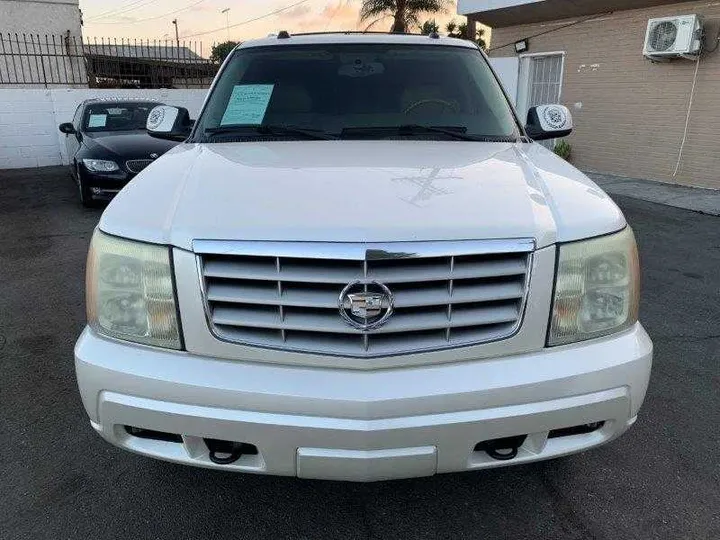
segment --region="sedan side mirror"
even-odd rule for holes
[[[59,131],[67,135],[75,134],[77,132],[76,131],[73,124],[68,122],[67,123],[63,123],[59,125]]]
[[[526,129],[528,136],[536,141],[543,140],[566,137],[573,131],[573,124],[572,115],[568,108],[561,105],[553,104],[533,107],[529,110]]]
[[[162,105],[154,108],[148,116],[146,126],[148,134],[156,138],[178,141],[183,141],[188,138],[192,130],[194,123],[190,118],[188,110],[184,108]]]

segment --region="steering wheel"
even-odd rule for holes
[[[459,113],[459,109],[457,105],[451,102],[445,100],[432,98],[434,99],[426,99],[417,101],[409,106],[404,110],[404,114],[408,114],[413,111],[417,108],[423,106],[431,104],[437,104],[449,109],[455,113]]]

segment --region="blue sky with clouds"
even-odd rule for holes
[[[229,39],[238,41],[263,36],[281,29],[297,32],[362,29],[367,25],[359,21],[360,0],[310,0],[272,16],[227,30],[228,17],[220,11],[229,7],[229,25],[234,25],[298,3],[301,0],[79,0],[85,22],[83,33],[88,38],[99,37],[160,40],[175,38],[172,20],[177,18],[181,39],[202,41],[208,44]],[[448,14],[436,18],[443,23],[455,14],[455,2],[452,1]],[[390,21],[376,25],[378,30],[383,30],[390,26]]]

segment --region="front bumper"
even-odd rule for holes
[[[110,200],[126,186],[136,175],[123,170],[116,171],[111,173],[102,173],[92,172],[83,166],[81,171],[83,182],[90,191],[91,195],[94,199],[106,200]]]
[[[127,450],[173,462],[238,471],[335,480],[370,481],[423,476],[529,462],[566,455],[603,444],[621,435],[635,420],[646,393],[652,361],[652,343],[639,323],[630,331],[605,339],[508,357],[440,365],[370,371],[308,368],[229,361],[149,348],[106,339],[86,329],[75,348],[75,361],[81,396],[94,428],[109,442]],[[231,465],[216,465],[210,460],[205,438],[254,444],[258,454],[246,455]],[[527,434],[514,461],[497,461],[474,448],[482,441]],[[140,438],[127,433],[125,425],[181,436],[182,443]],[[603,428],[590,433],[548,438],[550,431],[603,421]]]

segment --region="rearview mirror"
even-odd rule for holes
[[[170,140],[183,141],[190,135],[194,123],[190,118],[188,110],[184,108],[162,105],[154,108],[148,116],[146,127],[149,135],[158,138]]]
[[[526,130],[529,137],[536,141],[565,137],[572,133],[573,125],[572,115],[568,108],[561,105],[554,104],[550,105],[542,105],[529,109]]]
[[[73,124],[68,122],[69,123],[63,123],[59,125],[59,131],[63,133],[68,135],[73,134],[76,132]]]

